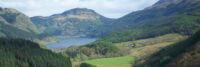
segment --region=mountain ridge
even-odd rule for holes
[[[192,31],[189,32],[193,32],[191,33],[187,32],[185,33],[182,29],[181,31],[182,22],[177,22],[181,18],[187,17],[191,19],[192,15],[190,14],[200,11],[198,8],[199,6],[200,1],[198,0],[188,1],[190,0],[171,0],[169,1],[165,0],[161,0],[159,1],[153,5],[142,10],[132,12],[118,19],[113,19],[107,18],[101,15],[100,15],[93,10],[85,8],[77,8],[66,11],[62,13],[53,15],[48,17],[44,17],[41,19],[42,17],[31,17],[32,21],[36,24],[36,26],[46,33],[48,33],[54,36],[60,36],[58,35],[64,36],[71,37],[69,36],[78,37],[103,37],[113,32],[125,30],[129,30],[133,29],[140,30],[146,35],[142,37],[140,36],[136,39],[140,38],[144,38],[152,36],[162,35],[166,33],[181,33],[190,34],[195,33]],[[199,19],[193,19],[194,23],[185,22],[189,24],[193,25],[196,28],[200,25],[195,22]],[[154,34],[148,32],[156,32],[156,30],[160,30],[160,31]],[[86,23],[87,25],[82,24],[82,22]],[[135,37],[130,38],[135,40]],[[177,24],[180,26],[175,26],[175,24]],[[174,28],[178,28],[175,31]],[[83,27],[79,26],[81,25],[85,27]],[[65,29],[58,28],[61,27]],[[148,29],[152,29],[152,31],[150,30]],[[197,17],[199,16],[194,16]]]
[[[26,32],[40,33],[40,31],[38,31],[36,27],[31,21],[29,18],[29,17],[22,13],[17,10],[10,8],[1,8],[0,13],[1,18],[5,20],[3,20],[4,22],[5,23],[12,26],[16,27],[23,30],[28,31]]]
[[[116,30],[122,29],[120,30],[126,30],[128,29],[129,31],[124,31],[113,33],[109,35],[104,38],[103,39],[107,41],[117,42],[121,42],[123,40],[122,36],[127,36],[125,41],[128,41],[137,39],[153,37],[169,33],[177,33],[187,35],[194,34],[199,28],[200,27],[199,22],[198,20],[200,19],[199,14],[200,0],[192,0],[194,1],[188,0],[169,0],[172,2],[168,3],[167,4],[168,6],[164,8],[160,8],[156,6],[161,6],[161,5],[166,3],[166,1],[164,0],[160,0],[159,2],[154,5],[150,8],[146,8],[146,9],[130,13],[130,14],[125,15],[125,16],[118,19],[116,20],[118,21],[112,24],[119,27],[114,28],[114,32]],[[132,36],[134,32],[138,32],[137,30],[139,30],[141,34],[142,35],[137,35],[130,37],[131,34]],[[129,32],[131,30],[136,30],[136,31]],[[170,5],[169,4],[173,3],[173,5]],[[129,34],[127,35],[122,35],[124,34]],[[111,24],[110,27],[112,26]],[[108,28],[109,30],[109,27]]]
[[[62,36],[71,37],[91,37],[99,35],[102,35],[100,34],[94,34],[93,36],[93,32],[97,32],[96,31],[98,27],[99,30],[100,26],[103,26],[103,24],[108,23],[108,22],[113,20],[114,19],[107,18],[97,13],[93,10],[85,8],[74,8],[76,9],[72,9],[62,12],[64,13],[55,14],[50,16],[44,17],[36,16],[38,17],[31,17],[32,23],[33,21],[40,30],[50,34],[54,36],[59,36],[64,37]]]
[[[10,8],[4,8],[0,7],[0,37],[15,38],[22,38],[31,40],[38,39],[42,39],[47,36],[49,35],[44,35],[44,33],[40,33],[42,32],[38,30],[34,23],[31,22],[30,18],[21,12],[18,11],[18,10]]]

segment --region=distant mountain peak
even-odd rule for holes
[[[73,8],[75,9],[71,9],[66,12],[71,11],[75,11],[73,12],[79,11],[92,12],[96,12],[94,10],[86,8]]]
[[[94,10],[86,8],[76,8],[74,9],[73,9],[63,12],[62,15],[79,15],[86,14],[90,15],[93,14],[97,14]]]
[[[102,17],[102,16],[94,11],[94,10],[86,8],[74,8],[76,9],[71,9],[64,12],[60,14],[56,14],[49,17],[54,18],[52,19],[57,20],[61,21],[65,20],[69,18],[73,18],[84,19],[96,19]]]

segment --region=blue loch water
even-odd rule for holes
[[[61,41],[59,42],[48,44],[47,45],[48,48],[52,48],[58,50],[63,48],[67,48],[73,45],[77,45],[78,46],[87,44],[93,42],[97,40],[96,38],[68,38],[64,39],[58,39]]]

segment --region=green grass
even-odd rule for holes
[[[135,58],[137,57],[128,56],[124,56],[126,57],[122,57],[108,58],[98,59],[85,61],[85,62],[90,64],[104,66],[117,65],[123,65],[130,64],[137,59]]]

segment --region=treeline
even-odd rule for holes
[[[62,50],[62,54],[63,54],[71,58],[75,61],[79,61],[84,60],[93,59],[107,57],[111,57],[120,56],[124,55],[128,53],[128,51],[124,52],[114,45],[113,44],[112,42],[99,41],[95,41],[97,42],[94,42],[90,44],[82,46],[73,46],[66,49]]]
[[[158,52],[149,57],[141,59],[133,63],[133,67],[166,67],[164,66],[169,67],[199,67],[200,63],[197,61],[200,60],[199,55],[200,54],[199,51],[200,45],[199,47],[200,43],[199,44],[200,40],[200,31],[198,31],[198,32],[189,38],[185,40],[171,45],[165,48],[164,48]],[[179,62],[175,61],[177,60],[181,60]],[[183,57],[179,57],[181,56],[183,55]]]
[[[114,32],[108,35],[101,39],[99,40],[102,41],[107,41],[115,43],[128,41],[135,40],[133,39],[141,34],[141,30],[123,30],[125,31],[120,31]]]
[[[84,63],[83,63],[79,66],[82,67],[97,67],[95,66],[90,64]]]
[[[37,43],[34,43],[28,40],[20,39],[14,39],[0,38],[0,67],[71,67],[71,64],[70,59],[65,57],[60,54],[56,54],[50,51],[45,49],[41,49]]]

